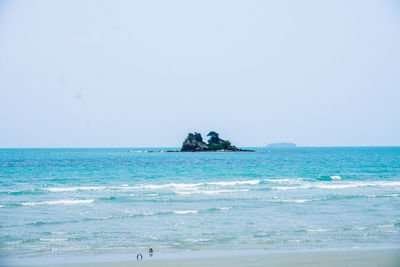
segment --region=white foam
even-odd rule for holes
[[[64,235],[67,233],[65,232],[49,232],[53,235]]]
[[[180,195],[191,195],[197,192],[189,191],[174,191],[175,194]]]
[[[217,190],[201,191],[197,193],[209,195],[217,194],[228,193],[245,192],[250,191],[247,189],[240,189],[236,190]]]
[[[235,190],[200,190],[182,191],[175,191],[173,192],[179,195],[184,195],[201,194],[209,195],[222,194],[230,193],[243,192],[247,192],[250,190],[246,189],[239,189]]]
[[[381,195],[384,197],[399,197],[400,195],[400,194],[389,194],[385,195]]]
[[[339,176],[331,176],[329,177],[333,180],[339,180],[342,178]]]
[[[140,185],[136,187],[132,187],[138,189],[156,189],[173,188],[181,189],[190,188],[194,188],[198,187],[202,185],[202,183],[184,184],[186,183],[171,183],[167,184],[155,185],[148,184]]]
[[[333,229],[324,229],[320,228],[322,229],[308,229],[305,231],[310,232],[325,232],[336,231]]]
[[[330,189],[344,189],[349,188],[366,187],[370,186],[387,187],[398,187],[400,186],[400,182],[384,181],[378,181],[376,182],[349,182],[343,183],[345,182],[337,183],[306,183],[302,185],[296,186],[288,186],[272,187],[272,189],[279,190],[286,190],[307,189],[311,188]]]
[[[185,239],[181,241],[189,243],[206,242],[212,240],[210,239]]]
[[[272,202],[276,202],[280,203],[278,202],[289,203],[303,203],[310,202],[313,200],[303,199],[275,199],[277,200],[273,200]]]
[[[61,242],[69,240],[67,239],[48,239],[40,238],[40,241],[45,242]]]
[[[291,184],[296,183],[294,184],[300,183],[304,181],[305,180],[300,178],[297,178],[293,179],[264,179],[264,181],[275,183],[289,183]]]
[[[364,230],[368,229],[365,227],[356,226],[357,227],[353,227],[352,229],[359,230]]]
[[[45,205],[68,205],[85,204],[89,204],[94,202],[94,200],[93,199],[85,200],[75,200],[66,199],[62,200],[51,201],[37,202],[25,202],[21,203],[21,205],[26,206]]]
[[[382,232],[389,233],[397,233],[400,231],[392,230],[386,230]]]
[[[185,214],[197,214],[198,212],[198,210],[182,210],[178,211],[173,211],[174,214],[184,215]]]
[[[219,207],[216,209],[223,210],[229,210],[233,208],[231,207]]]
[[[270,189],[277,190],[289,190],[304,189],[310,188],[310,186],[290,186],[286,187],[273,187]]]
[[[24,242],[24,240],[17,240],[19,241],[14,241],[4,242],[5,244],[10,245],[20,244]]]
[[[396,225],[392,224],[389,224],[385,225],[379,225],[375,227],[377,228],[384,228],[393,227]]]
[[[84,187],[62,187],[46,188],[45,190],[52,192],[66,192],[82,190],[102,190],[106,189],[106,187],[88,186]]]
[[[128,184],[124,184],[119,186],[84,186],[62,187],[56,187],[40,188],[44,190],[51,192],[63,192],[86,191],[116,190],[128,191],[133,190],[147,190],[170,189],[184,189],[182,190],[190,189],[194,189],[199,187],[208,185],[221,186],[250,185],[255,185],[260,183],[260,180],[256,179],[257,180],[231,181],[212,182],[190,183],[179,183],[157,184],[141,184],[134,186],[129,186]]]
[[[4,206],[5,205],[0,205],[0,208],[3,208]]]
[[[205,184],[212,185],[226,186],[243,185],[255,185],[260,183],[260,180],[257,179],[257,180],[238,181],[231,181],[213,182],[208,182]]]

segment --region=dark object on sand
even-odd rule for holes
[[[151,247],[149,250],[149,256],[152,257],[153,255],[153,250]]]
[[[142,254],[137,254],[137,260],[143,260],[143,258]]]
[[[205,152],[210,151],[210,152],[214,151],[219,152],[234,152],[249,151],[253,150],[246,150],[240,149],[233,145],[231,143],[229,140],[224,140],[219,138],[219,134],[213,131],[212,131],[207,135],[209,138],[208,143],[204,142],[200,133],[195,132],[193,133],[189,133],[183,143],[182,147],[180,151],[183,152]]]

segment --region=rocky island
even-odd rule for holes
[[[195,132],[193,133],[189,133],[183,143],[182,147],[180,151],[183,152],[214,152],[212,151],[219,152],[232,152],[253,151],[249,150],[240,149],[233,145],[232,145],[230,141],[219,138],[219,134],[213,131],[210,131],[207,136],[209,137],[208,143],[204,142],[200,133]]]

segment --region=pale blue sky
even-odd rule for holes
[[[269,1],[29,1],[4,1],[0,2],[0,147],[115,147],[138,146],[180,146],[188,131],[199,131],[204,134],[213,129],[239,146],[263,146],[271,142],[295,142],[301,146],[376,145],[400,145],[400,2],[395,0]]]

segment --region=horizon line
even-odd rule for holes
[[[136,148],[140,149],[149,148],[180,148],[180,146],[125,146],[127,147],[118,146],[112,147],[114,146],[108,146],[100,147],[102,146],[94,147],[85,147],[81,146],[83,147],[0,147],[0,149],[119,149]],[[271,149],[280,148],[319,148],[317,147],[324,148],[331,148],[350,147],[348,148],[355,147],[400,147],[400,145],[321,145],[307,146],[285,147],[269,147],[267,145],[263,146],[238,146],[236,147],[247,148],[273,148]]]

